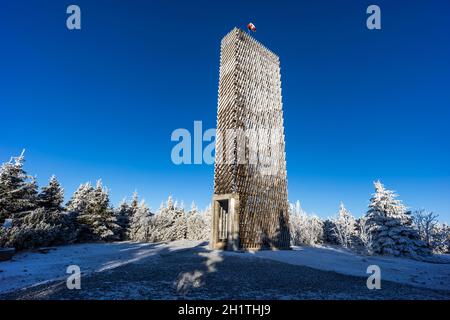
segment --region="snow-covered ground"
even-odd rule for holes
[[[243,255],[260,257],[296,265],[300,265],[326,271],[332,271],[343,274],[365,277],[370,275],[366,273],[368,265],[379,265],[381,272],[381,281],[385,280],[434,289],[446,290],[450,290],[450,255],[439,255],[439,260],[447,263],[435,263],[425,262],[404,258],[377,256],[362,256],[341,248],[327,247],[294,247],[293,250],[269,251],[248,252]],[[228,252],[225,254],[240,254],[236,253]]]
[[[68,265],[78,265],[83,275],[93,272],[101,272],[109,269],[113,269],[126,264],[132,263],[136,263],[145,258],[156,256],[161,250],[168,251],[175,251],[190,248],[197,246],[200,242],[180,240],[168,243],[153,244],[128,242],[106,243],[97,243],[79,244],[55,247],[51,249],[48,253],[30,252],[26,252],[20,253],[14,256],[12,261],[0,262],[0,293],[4,293],[41,284],[49,281],[66,278],[70,275],[66,273]]]
[[[57,247],[47,253],[31,252],[25,252],[17,254],[12,261],[0,262],[0,293],[11,292],[22,288],[26,288],[54,280],[67,278],[66,270],[69,265],[79,265],[83,274],[106,271],[128,264],[139,264],[159,256],[190,249],[199,246],[206,251],[211,251],[198,241],[177,241],[169,243],[149,244],[127,242],[80,244]],[[245,258],[256,257],[283,262],[294,265],[299,265],[327,271],[334,271],[341,274],[368,277],[366,270],[369,265],[378,265],[381,269],[381,280],[388,280],[416,286],[434,289],[450,290],[450,256],[442,256],[442,260],[448,260],[447,264],[440,264],[424,262],[401,258],[385,257],[373,257],[361,256],[339,248],[323,247],[297,247],[293,250],[285,251],[265,251],[241,253],[229,252],[221,252],[220,254],[225,260],[228,255]]]

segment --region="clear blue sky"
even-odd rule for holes
[[[81,183],[101,178],[110,189],[114,204],[136,189],[155,210],[169,193],[188,204],[194,199],[202,208],[210,201],[213,184],[213,165],[176,166],[171,162],[170,153],[174,143],[170,141],[171,132],[178,127],[192,130],[194,120],[202,120],[205,128],[215,127],[216,116],[220,39],[235,26],[244,27],[251,20],[258,29],[255,37],[280,56],[285,120],[289,199],[300,199],[305,210],[326,217],[335,213],[341,200],[357,217],[364,212],[373,189],[372,180],[379,179],[398,192],[408,207],[429,209],[439,213],[442,220],[450,221],[450,35],[449,30],[450,2],[446,1],[283,1],[98,1],[2,0],[0,4],[0,161],[5,161],[26,147],[28,173],[36,175],[42,186],[52,174],[56,174],[69,194]],[[370,31],[365,27],[366,7],[377,3],[382,9],[382,31]],[[82,11],[82,31],[70,31],[65,28],[66,6],[78,4]]]

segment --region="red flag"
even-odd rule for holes
[[[256,28],[254,24],[250,22],[247,26],[247,28],[253,32],[256,32]]]

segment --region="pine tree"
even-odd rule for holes
[[[366,215],[367,219],[367,226],[371,234],[373,243],[372,247],[375,254],[390,255],[398,256],[401,255],[413,256],[428,254],[430,253],[424,242],[420,240],[418,232],[412,228],[412,219],[410,214],[400,200],[396,199],[397,195],[392,191],[385,189],[381,182],[374,182],[375,189],[375,193],[370,201],[369,209]]]
[[[25,159],[23,151],[19,157],[13,157],[9,162],[3,163],[0,169],[0,224],[2,224],[5,219],[19,217],[28,211],[36,209],[37,183],[33,177],[28,176],[23,167]]]

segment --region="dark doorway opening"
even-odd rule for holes
[[[218,201],[219,207],[219,221],[218,226],[219,240],[222,241],[226,241],[228,237],[229,221],[229,201],[227,200],[220,200]]]

